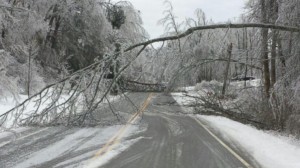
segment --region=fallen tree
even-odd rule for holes
[[[47,86],[39,92],[24,101],[12,109],[3,114],[0,115],[0,126],[4,125],[9,117],[14,117],[14,124],[11,126],[22,125],[55,125],[59,124],[72,125],[84,125],[87,119],[93,120],[97,120],[94,116],[94,112],[107,97],[112,88],[116,86],[122,74],[143,51],[147,46],[153,43],[180,39],[189,35],[196,31],[227,28],[225,29],[238,28],[265,28],[293,32],[300,32],[300,28],[296,27],[257,23],[250,23],[246,24],[219,24],[195,27],[190,28],[181,34],[174,36],[170,36],[158,38],[135,44],[106,58],[100,60],[96,60],[93,64],[82,69],[57,82]],[[117,74],[115,74],[113,79],[109,80],[105,79],[105,75],[109,72],[110,67],[113,66],[116,58],[125,54],[135,55],[120,68]],[[29,113],[25,113],[28,103],[35,100],[36,104],[35,109]],[[78,107],[83,101],[82,108],[78,112]],[[214,61],[225,61],[220,59],[221,60],[205,60],[209,62]],[[67,97],[62,99],[64,92]],[[44,108],[42,108],[44,103],[47,103]],[[73,87],[68,87],[72,83]]]
[[[191,98],[192,98],[196,100],[196,102],[192,105],[191,106],[195,108],[195,114],[213,115],[226,117],[236,121],[241,122],[245,124],[250,124],[260,129],[271,129],[271,126],[267,125],[263,121],[259,121],[256,117],[243,112],[238,106],[238,105],[232,108],[226,108],[222,105],[221,101],[222,101],[219,97],[215,95],[201,96],[193,96],[186,94],[184,95]]]

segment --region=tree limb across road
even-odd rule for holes
[[[39,92],[25,100],[21,103],[7,112],[0,115],[0,126],[5,122],[9,114],[14,112],[17,114],[22,114],[27,103],[34,98],[40,97],[38,102],[43,102],[41,99],[45,98],[42,96],[44,92],[48,92],[51,88],[58,88],[61,84],[61,88],[56,98],[50,105],[48,109],[47,108],[43,110],[43,116],[53,109],[57,107],[64,106],[71,100],[73,102],[72,106],[76,104],[76,100],[80,98],[79,94],[89,89],[93,80],[88,83],[90,83],[85,88],[83,85],[81,91],[76,90],[72,92],[72,88],[69,90],[73,93],[78,93],[62,103],[58,103],[59,97],[60,97],[66,83],[73,79],[76,79],[76,77],[81,78],[90,74],[100,77],[93,81],[96,82],[104,82],[102,76],[104,76],[111,63],[115,57],[114,55],[119,55],[121,51],[110,56],[107,60],[104,59],[96,61],[92,64],[75,72],[62,80],[47,86]],[[196,31],[216,29],[225,28],[229,29],[232,28],[267,28],[279,30],[283,31],[296,32],[300,32],[300,28],[298,27],[283,26],[270,24],[252,23],[247,23],[243,24],[219,24],[203,26],[193,27],[188,29],[184,32],[178,35],[174,36],[170,36],[158,38],[135,44],[125,49],[124,52],[129,52],[138,48],[137,52],[134,58],[121,68],[119,72],[116,76],[108,85],[99,101],[92,100],[88,108],[84,114],[83,121],[86,115],[98,107],[101,102],[106,98],[106,96],[122,74],[131,64],[143,51],[147,46],[153,43],[157,42],[161,42],[180,39],[189,35]],[[217,61],[225,61],[219,58],[218,60],[205,60],[207,61],[202,63]],[[70,108],[70,106],[62,107],[63,111],[67,111],[66,108]],[[74,87],[75,88],[80,88],[80,82]],[[100,92],[97,88],[93,93]],[[36,114],[40,106],[40,104],[35,112]],[[53,90],[51,95],[56,95]],[[34,118],[36,119],[38,115],[35,115]],[[236,60],[230,60],[234,62]]]
[[[230,24],[218,24],[202,26],[192,27],[188,29],[184,32],[178,35],[163,37],[152,39],[141,43],[135,44],[125,49],[125,52],[129,51],[137,47],[142,46],[148,45],[157,42],[162,42],[166,41],[175,40],[185,37],[191,34],[196,31],[205,30],[219,29],[226,28],[230,29],[231,28],[237,29],[238,28],[263,28],[279,30],[283,31],[296,32],[300,32],[300,28],[298,27],[287,26],[270,24],[256,23],[248,23],[234,24],[228,23]]]

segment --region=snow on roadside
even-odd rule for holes
[[[174,90],[177,90],[179,92],[187,92],[195,90],[195,86],[189,86],[185,87],[179,87]]]
[[[97,132],[97,129],[91,129],[85,128],[87,129],[82,129],[72,134],[67,136],[63,139],[48,147],[27,156],[25,161],[18,164],[19,165],[13,166],[16,168],[20,168],[33,167],[41,163],[49,161],[61,155],[71,149],[75,147],[79,142],[80,144],[82,138],[86,138]]]
[[[109,103],[107,102],[111,103],[116,101],[122,98],[123,97],[125,96],[123,95],[108,95],[106,100],[105,98],[103,101],[103,103]],[[126,94],[128,93],[123,93]]]
[[[246,81],[246,86],[251,87],[258,87],[262,85],[261,82],[261,80],[259,79],[256,79],[252,80]],[[234,87],[243,88],[245,84],[245,81],[233,81],[229,84]]]
[[[9,136],[14,135],[16,138],[16,134],[17,135],[29,129],[28,127],[19,127],[19,128],[7,130],[1,130],[0,128],[0,139],[5,138]]]
[[[19,104],[26,100],[29,97],[26,95],[19,95],[19,99],[17,100],[16,100],[12,97],[7,97],[3,99],[0,99],[0,115],[3,114],[12,109]],[[25,107],[24,112],[23,110],[22,114],[18,114],[20,119],[28,117],[28,115],[32,114],[36,110],[37,106],[37,103],[34,101],[38,100],[34,98],[32,100],[28,101],[24,107]],[[15,114],[10,114],[8,115],[6,120],[2,126],[2,127],[9,128],[14,127],[15,115],[17,114],[13,113]],[[48,99],[44,101],[43,102],[40,106],[39,112],[46,108],[51,102],[51,101],[52,100]],[[62,95],[58,101],[59,102],[63,102],[69,98],[69,96],[67,95]],[[1,131],[1,127],[0,129]]]
[[[21,102],[22,102],[27,99],[27,96],[23,95],[19,95],[19,99],[17,102],[13,97],[9,97],[1,98],[0,101],[0,115],[4,114],[5,113],[10,110],[16,106]],[[7,120],[3,126],[4,127],[11,127],[9,126],[13,125],[14,117],[13,117],[9,115],[7,119]],[[34,107],[35,103],[31,103],[33,104],[28,106],[30,106],[30,108]],[[3,128],[0,127],[0,132],[4,131]],[[31,108],[30,110],[32,110]]]
[[[6,112],[14,107],[19,103],[15,101],[13,97],[8,97],[4,99],[0,99],[0,115]],[[23,96],[20,96],[20,102],[25,100]]]
[[[177,92],[175,93],[171,93],[172,96],[179,105],[184,106],[190,105],[195,102],[195,99],[191,97],[186,96],[186,93],[181,92]],[[192,96],[194,95],[188,94]]]
[[[13,167],[20,168],[27,168],[35,166],[57,158],[61,158],[66,157],[64,161],[57,164],[56,166],[72,165],[72,167],[84,167],[88,164],[91,163],[90,160],[81,161],[82,159],[89,158],[93,158],[96,152],[101,149],[102,146],[107,143],[110,138],[121,129],[122,125],[117,126],[112,126],[104,128],[83,128],[78,130],[71,134],[66,136],[62,139],[51,145],[47,147],[28,155],[24,161],[19,163]],[[139,140],[139,138],[130,140],[126,141],[121,141],[119,146],[117,146],[103,158],[97,159],[98,160],[91,165],[99,166],[105,163],[115,156],[120,153]],[[125,134],[123,138],[128,137],[141,131],[143,131],[138,126],[134,125],[130,125]],[[80,155],[76,155],[76,153],[80,152],[85,151]],[[73,153],[75,156],[70,158],[67,156],[72,156]],[[86,150],[91,148],[91,150]]]
[[[0,115],[4,114],[5,113],[10,110],[16,106],[20,103],[24,101],[28,98],[28,96],[19,94],[18,97],[19,98],[17,101],[12,97],[10,97],[0,98]],[[33,112],[34,112],[37,106],[37,105],[34,98],[26,104],[26,108],[24,112],[20,117],[26,117]],[[108,94],[107,99],[104,99],[103,104],[107,104],[109,100],[110,104],[111,103],[116,101],[123,97],[123,95],[109,95]],[[8,117],[3,126],[2,127],[10,128],[13,124],[15,117],[12,115],[8,115]],[[46,108],[51,102],[50,98],[46,101],[42,101],[44,102],[42,103],[39,111],[42,111],[42,109]],[[60,98],[59,102],[61,103],[67,100],[70,97],[67,95],[62,95]],[[77,110],[79,113],[81,109],[80,106],[81,106],[79,102]],[[0,127],[0,132],[3,132],[3,128]]]
[[[183,87],[177,88],[178,92],[172,92],[171,94],[172,96],[179,105],[183,106],[187,106],[193,104],[195,102],[195,98],[191,97],[188,97],[191,96],[198,96],[198,94],[195,90],[195,86],[190,86],[186,87]],[[187,96],[188,94],[189,96]]]
[[[258,130],[254,127],[242,124],[223,117],[197,115],[197,117],[208,122],[212,127],[220,132],[224,139],[231,141],[240,145],[257,161],[265,168],[284,168],[282,167],[291,168],[300,168],[300,142],[292,138],[278,135],[274,133]]]

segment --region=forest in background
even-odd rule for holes
[[[216,80],[224,83],[222,87],[216,88],[213,97],[205,97],[201,98],[205,105],[215,110],[232,115],[235,109],[225,109],[218,101],[222,99],[233,99],[243,92],[244,100],[238,103],[240,113],[245,113],[257,122],[264,124],[263,128],[285,131],[300,135],[300,65],[300,37],[299,32],[268,28],[262,28],[258,26],[239,28],[231,28],[230,24],[238,23],[242,24],[255,23],[292,27],[300,29],[300,2],[296,0],[249,0],[245,6],[248,11],[237,20],[228,23],[228,28],[220,27],[208,18],[201,9],[197,10],[194,18],[188,18],[183,22],[178,22],[171,2],[165,1],[166,8],[163,18],[158,22],[166,27],[166,33],[161,37],[179,37],[161,40],[161,47],[155,48],[148,44],[129,48],[135,44],[147,42],[148,36],[142,26],[142,21],[139,13],[128,1],[113,2],[102,0],[1,0],[0,5],[1,30],[0,47],[0,96],[14,96],[17,100],[19,94],[25,94],[41,103],[50,97],[52,101],[46,108],[36,110],[35,115],[19,121],[26,124],[36,124],[63,123],[64,119],[68,117],[68,123],[77,124],[83,122],[88,118],[93,118],[93,113],[111,90],[122,91],[122,81],[127,80],[145,83],[167,83],[170,90],[175,87],[195,85],[204,81]],[[231,93],[229,85],[230,79],[238,76],[251,76],[261,80],[261,87],[255,88],[246,88]],[[197,31],[181,36],[186,30],[215,24],[217,27]],[[8,115],[20,115],[26,102],[3,116],[5,120]],[[87,108],[78,113],[74,109],[79,101]],[[65,94],[69,95],[66,101],[60,101],[60,97]]]

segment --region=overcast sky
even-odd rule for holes
[[[186,18],[191,17],[195,18],[194,11],[199,8],[205,12],[207,19],[211,19],[215,22],[227,22],[229,19],[232,20],[239,17],[239,16],[243,11],[244,3],[248,0],[171,0],[173,5],[175,14],[180,20],[184,20]],[[164,0],[128,0],[134,5],[136,9],[140,11],[144,23],[144,27],[150,35],[151,38],[155,38],[158,37],[164,33],[164,27],[161,25],[157,25],[157,21],[164,17],[163,12],[166,8],[164,4]]]

